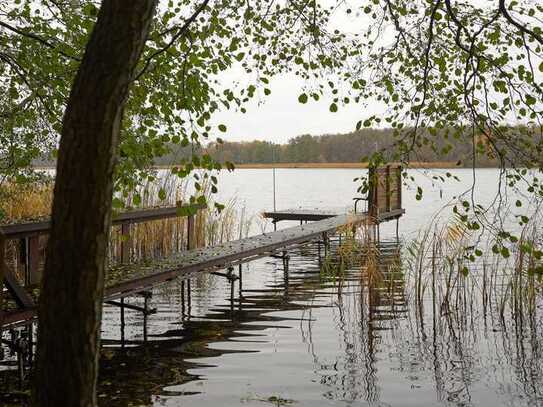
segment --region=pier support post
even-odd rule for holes
[[[235,280],[233,273],[234,267],[230,266],[227,271],[228,279],[230,283],[230,306],[231,316],[233,316],[234,304],[234,294],[235,286],[234,288]]]
[[[182,319],[184,319],[185,315],[185,282],[183,279],[181,282],[181,309]]]
[[[238,266],[238,275],[239,281],[238,285],[239,297],[241,301],[242,293],[243,274],[243,265],[240,263]]]
[[[283,250],[282,254],[282,258],[284,270],[287,274],[288,273],[290,256],[289,256],[287,251],[285,250]]]
[[[125,345],[125,298],[121,296],[120,303],[120,323],[121,343],[121,348],[124,349]]]
[[[322,236],[325,252],[325,258],[326,256],[327,258],[330,247],[330,241],[327,232],[323,232]]]
[[[290,257],[285,249],[282,253],[283,268],[284,274],[285,287],[288,291],[289,283],[289,263]]]
[[[322,263],[321,248],[321,243],[320,239],[318,240],[317,241],[317,254],[319,269],[322,267]]]
[[[31,320],[27,326],[26,332],[27,342],[27,364],[28,366],[32,366],[33,360],[33,346],[34,330],[33,323]]]
[[[191,281],[189,278],[187,281],[187,317],[190,318],[191,310]]]
[[[148,310],[148,301],[150,297],[150,293],[146,292],[144,294],[143,292],[144,297],[144,301],[143,322],[143,339],[144,343],[147,343],[148,332],[147,328]]]

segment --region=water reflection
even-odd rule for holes
[[[482,307],[481,286],[476,282],[459,278],[456,291],[447,292],[439,282],[440,276],[423,282],[420,300],[400,246],[392,242],[378,245],[344,245],[340,250],[336,239],[326,257],[320,245],[313,244],[290,251],[288,274],[280,258],[260,259],[244,267],[242,289],[235,283],[233,298],[228,280],[214,275],[193,281],[190,307],[185,293],[182,304],[181,284],[173,282],[155,290],[151,305],[158,308],[158,313],[149,317],[147,342],[143,344],[142,317],[137,312],[127,314],[125,347],[121,346],[118,308],[106,307],[104,315],[104,338],[98,394],[102,406],[155,405],[178,406],[188,404],[200,406],[235,405],[303,405],[428,406],[532,406],[543,405],[543,385],[541,300],[537,296],[534,311],[521,316],[508,313],[501,315],[496,306]]]

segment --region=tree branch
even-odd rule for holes
[[[210,0],[204,0],[191,16],[189,17],[179,29],[175,35],[173,35],[169,42],[163,47],[157,50],[147,57],[144,65],[140,72],[136,76],[134,80],[138,80],[148,69],[151,63],[151,61],[159,55],[165,52],[181,37],[186,34],[190,26],[196,19],[204,10],[208,4]]]
[[[531,36],[535,39],[543,46],[543,37],[532,30],[531,30],[514,19],[512,17],[509,13],[505,5],[505,0],[499,0],[499,9],[501,13],[506,19],[508,21],[523,33]]]
[[[77,61],[81,61],[81,59],[72,55],[68,54],[57,48],[54,44],[43,38],[33,33],[26,31],[20,29],[12,26],[0,20],[0,25],[8,30],[20,35],[34,40],[49,48],[54,50],[65,57]]]

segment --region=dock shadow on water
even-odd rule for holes
[[[543,404],[542,340],[539,293],[530,299],[529,305],[512,313],[503,304],[509,288],[500,289],[500,274],[495,274],[492,280],[470,280],[457,269],[438,270],[434,265],[437,254],[417,256],[396,242],[385,242],[375,245],[335,236],[327,249],[320,241],[289,250],[289,262],[271,256],[243,265],[242,286],[217,275],[205,275],[189,283],[174,281],[154,289],[150,305],[158,311],[146,317],[147,327],[144,333],[142,312],[126,311],[124,331],[121,336],[119,308],[106,305],[104,309],[103,342],[98,393],[100,406],[162,405],[169,406],[265,405],[412,406],[450,405],[459,406],[534,406]],[[2,373],[3,388],[15,388],[18,379],[4,369]],[[145,299],[130,299],[131,305],[141,305]],[[488,283],[494,290],[486,292]]]

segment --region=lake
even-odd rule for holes
[[[243,285],[231,284],[223,277],[207,274],[190,281],[190,299],[178,280],[154,288],[149,305],[158,312],[147,317],[147,328],[144,334],[142,312],[127,310],[123,342],[121,337],[119,308],[104,306],[101,365],[98,394],[101,406],[446,406],[543,406],[542,307],[540,285],[533,275],[513,273],[515,268],[524,269],[517,255],[505,262],[485,255],[470,264],[466,276],[457,249],[466,243],[460,232],[466,232],[451,217],[451,203],[459,196],[482,203],[492,202],[500,188],[498,169],[477,169],[473,196],[468,192],[474,184],[472,169],[409,171],[415,181],[404,187],[403,200],[406,213],[400,220],[400,240],[396,239],[395,221],[381,226],[381,241],[371,244],[363,239],[334,238],[325,257],[318,242],[290,249],[288,271],[281,258],[267,257],[243,264]],[[366,170],[344,169],[276,169],[275,182],[276,209],[313,208],[344,211],[351,209],[358,185],[352,179],[366,174]],[[217,202],[234,202],[238,220],[251,220],[247,234],[259,234],[274,229],[259,213],[273,209],[273,171],[268,169],[246,169],[220,173]],[[509,217],[498,219],[492,211],[487,216],[489,223],[501,222],[512,230],[520,230],[514,216],[526,213],[513,204],[522,194],[510,190],[504,203],[513,203]],[[126,302],[142,306],[143,298],[131,297]],[[420,201],[415,198],[417,184],[425,190]],[[445,184],[435,179],[436,175],[449,179]],[[279,228],[296,224],[282,221]]]
[[[230,285],[224,278],[208,275],[192,281],[190,305],[181,301],[180,283],[176,282],[154,289],[151,305],[159,311],[148,319],[148,343],[144,346],[131,346],[130,341],[142,341],[142,314],[128,311],[125,337],[128,341],[124,350],[119,347],[119,314],[117,308],[106,306],[104,316],[102,370],[99,392],[101,405],[212,406],[263,406],[268,405],[321,406],[528,406],[543,405],[542,342],[539,292],[529,320],[520,321],[508,314],[500,318],[490,304],[488,313],[479,308],[478,283],[463,281],[456,291],[455,312],[432,311],[433,291],[427,288],[423,295],[424,312],[413,306],[414,286],[408,281],[404,248],[430,222],[434,214],[456,196],[465,192],[472,183],[472,170],[440,170],[441,174],[451,171],[462,180],[442,185],[423,172],[412,171],[417,181],[424,186],[423,200],[416,201],[414,187],[403,191],[406,214],[400,221],[401,242],[395,242],[395,225],[383,225],[376,262],[380,277],[379,284],[369,278],[365,251],[353,257],[339,274],[327,271],[318,256],[316,244],[293,249],[287,275],[279,258],[264,258],[243,265],[243,290],[235,285],[232,299]],[[300,207],[324,209],[351,206],[357,185],[351,181],[364,171],[344,169],[277,169],[276,174],[276,200],[278,209]],[[220,175],[218,200],[227,201],[233,197],[248,217],[255,216],[250,233],[261,233],[272,228],[258,219],[258,213],[273,208],[272,170],[238,170]],[[493,169],[477,170],[477,199],[488,202],[498,189],[498,172]],[[332,263],[338,250],[337,240],[332,244]]]

